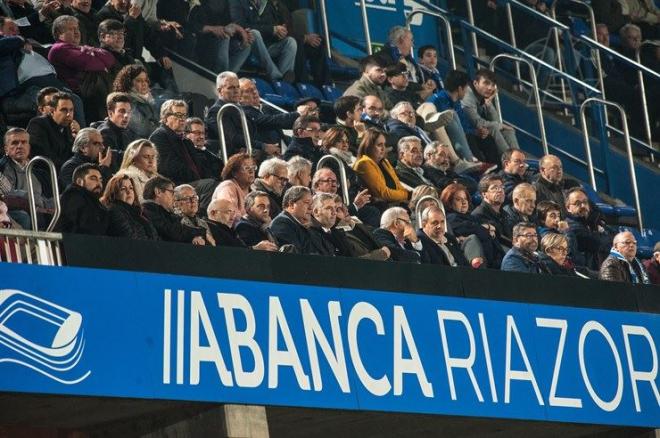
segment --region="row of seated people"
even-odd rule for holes
[[[575,187],[565,192],[573,183],[564,177],[560,160],[552,155],[541,158],[539,175],[533,185],[525,164],[525,155],[519,150],[509,150],[503,158],[503,173],[485,175],[477,185],[483,201],[473,209],[469,190],[459,182],[470,177],[446,181],[443,189],[424,179],[425,171],[449,169],[448,146],[437,143],[425,149],[426,164],[421,158],[421,144],[416,137],[403,137],[399,143],[399,161],[396,172],[385,156],[384,133],[370,127],[365,134],[352,169],[364,187],[348,206],[337,194],[339,181],[333,169],[319,168],[311,175],[314,163],[296,154],[288,162],[272,157],[261,163],[257,179],[254,158],[244,153],[233,154],[222,171],[223,182],[215,187],[204,218],[198,216],[200,196],[192,184],[175,185],[173,181],[157,173],[158,151],[149,140],[137,140],[130,145],[124,157],[134,157],[104,185],[102,166],[89,162],[78,165],[73,171],[71,183],[61,196],[62,214],[56,229],[60,231],[129,237],[135,239],[160,239],[198,244],[238,246],[332,256],[359,256],[371,258],[529,272],[595,277],[600,268],[601,278],[643,283],[650,280],[635,256],[635,238],[629,233],[614,235],[601,220],[582,189]],[[5,150],[14,164],[29,153],[28,134],[18,127],[7,134]],[[424,181],[411,191],[399,181],[412,175]],[[535,255],[539,234],[547,238],[541,255]],[[373,227],[359,219],[360,212],[370,211],[367,217],[378,222]],[[100,136],[81,148],[96,147],[94,153],[100,153]],[[348,154],[347,137],[344,133],[337,146]],[[444,209],[438,208],[425,196],[441,200]],[[399,190],[407,194],[403,197],[387,198]],[[420,224],[410,212],[422,211]],[[151,176],[144,183],[139,176]],[[347,233],[354,237],[349,246]],[[507,205],[507,187],[510,201]]]

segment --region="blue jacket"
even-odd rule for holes
[[[524,272],[537,274],[544,273],[547,271],[546,270],[539,260],[536,255],[523,253],[520,249],[513,247],[506,253],[502,261],[501,268],[502,271]]]
[[[24,39],[15,35],[10,37],[0,37],[0,96],[4,96],[11,91],[17,88],[19,84],[18,81],[17,70],[22,55],[20,51],[24,44]]]
[[[464,111],[461,101],[453,101],[446,90],[440,90],[427,98],[427,102],[433,103],[438,111],[442,111],[450,109],[455,111],[459,118],[462,127],[466,134],[474,134],[476,130],[474,126]]]

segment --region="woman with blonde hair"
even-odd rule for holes
[[[568,257],[569,247],[569,241],[566,235],[554,232],[547,232],[541,240],[539,257],[539,261],[547,268],[547,272],[553,275],[578,276],[572,263]]]
[[[124,153],[123,160],[120,167],[120,172],[128,176],[132,179],[134,188],[140,203],[143,201],[143,188],[147,181],[152,177],[158,175],[157,161],[158,159],[158,152],[154,144],[145,139],[139,139],[130,143]]]

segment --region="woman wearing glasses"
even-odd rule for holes
[[[549,273],[553,275],[578,276],[572,264],[568,258],[569,241],[566,235],[553,232],[547,232],[541,240],[539,259]]]
[[[236,224],[245,213],[244,202],[252,184],[255,180],[255,175],[256,167],[252,158],[246,153],[238,153],[229,158],[221,174],[222,181],[215,190],[211,200],[220,199],[224,199],[229,200],[232,204],[234,215],[234,224]]]
[[[112,236],[123,237],[140,240],[158,240],[158,235],[156,230],[151,223],[142,213],[142,209],[135,191],[133,181],[127,174],[119,173],[109,180],[104,193],[100,201],[109,211],[110,225],[109,223],[108,234]]]

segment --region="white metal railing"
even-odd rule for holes
[[[26,172],[28,188],[28,199],[33,231],[37,232],[38,230],[37,212],[36,199],[34,191],[34,180],[33,169],[37,162],[41,162],[45,163],[49,170],[51,186],[53,193],[54,212],[50,222],[46,229],[47,232],[52,231],[60,215],[61,210],[59,194],[59,189],[57,179],[57,171],[53,162],[48,158],[41,156],[36,156],[30,160],[26,168]]]
[[[340,159],[334,155],[328,154],[320,158],[316,166],[317,169],[324,167],[321,165],[327,161],[334,161],[337,163],[341,185],[342,195],[345,205],[349,207],[350,203],[348,188],[348,182],[346,172],[344,165]]]
[[[63,236],[59,233],[40,232],[12,229],[0,228],[0,262],[34,264],[54,266],[62,266],[63,262],[62,253],[60,247],[60,242]]]
[[[225,103],[220,109],[217,115],[216,120],[218,126],[219,138],[224,163],[226,164],[228,160],[227,147],[223,123],[223,118],[227,111],[231,109],[238,111],[241,122],[241,126],[248,155],[252,156],[252,143],[245,113],[243,109],[238,105],[231,103]]]
[[[450,21],[443,15],[439,13],[423,9],[416,9],[409,13],[406,19],[406,28],[411,31],[411,23],[414,16],[420,14],[424,14],[432,16],[437,18],[442,21],[445,31],[447,40],[446,44],[448,48],[447,50],[452,68],[452,69],[456,70],[457,66],[456,61],[454,50],[453,38]]]
[[[370,32],[369,27],[366,0],[360,0],[360,5],[362,17],[363,27],[367,49],[367,53],[370,55],[374,53],[372,49]]]

